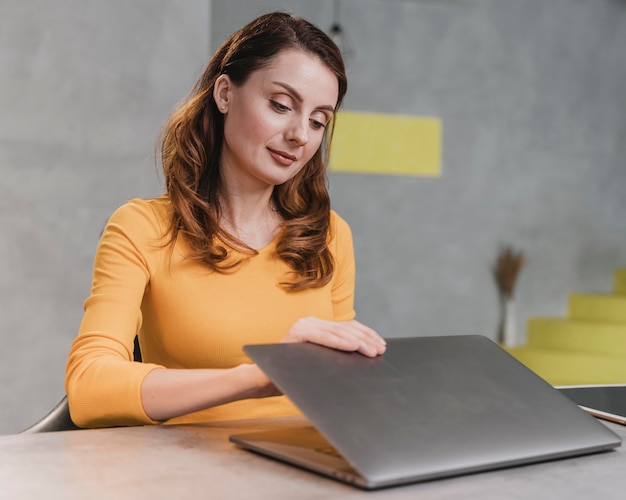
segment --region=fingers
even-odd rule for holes
[[[307,317],[299,320],[293,325],[282,342],[310,342],[345,351],[357,351],[366,356],[373,357],[384,353],[386,348],[386,342],[376,331],[355,320],[344,321],[340,322],[324,320],[313,317]]]
[[[344,345],[344,350],[354,350],[359,352],[364,355],[373,357],[384,353],[386,348],[386,342],[372,329],[355,320],[350,321],[334,323],[331,327],[332,333],[339,343]]]

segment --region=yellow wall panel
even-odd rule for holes
[[[330,171],[387,175],[437,176],[441,174],[442,125],[440,118],[354,112],[343,111],[337,114],[329,165]]]

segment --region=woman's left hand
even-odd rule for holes
[[[287,343],[292,342],[309,342],[345,351],[357,351],[366,356],[373,357],[383,354],[386,349],[386,342],[376,331],[355,320],[341,321],[325,320],[310,316],[299,319],[293,324],[281,342]]]

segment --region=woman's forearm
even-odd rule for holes
[[[242,399],[266,397],[281,394],[256,365],[243,364],[229,369],[156,369],[149,373],[144,380],[141,387],[142,404],[145,412],[152,420],[165,420],[193,412]]]

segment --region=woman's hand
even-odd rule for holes
[[[315,317],[304,317],[295,322],[281,341],[285,343],[292,342],[309,342],[345,351],[357,351],[366,356],[373,357],[383,354],[386,349],[386,342],[376,331],[355,320],[341,321],[340,322],[320,319]]]
[[[255,364],[248,365],[241,365],[249,372],[251,377],[254,382],[255,390],[250,397],[257,398],[262,398],[282,395],[283,394],[273,383],[261,369]]]
[[[142,405],[147,415],[154,420],[164,420],[219,405],[243,399],[276,396],[282,393],[256,364],[243,364],[229,369],[156,369],[147,374],[141,386]],[[281,342],[309,342],[344,351],[357,351],[368,357],[374,357],[384,353],[386,348],[385,341],[372,329],[354,320],[340,322],[324,320],[313,317],[305,317],[295,322]]]

